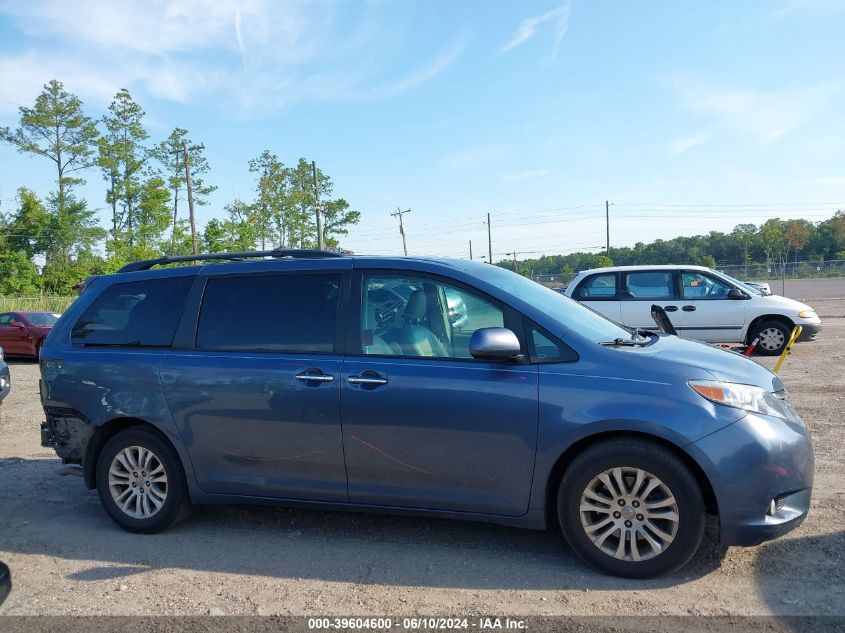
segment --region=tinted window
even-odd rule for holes
[[[440,358],[471,358],[469,343],[472,335],[477,329],[489,327],[504,327],[504,316],[501,308],[477,294],[433,279],[408,277],[366,276],[364,280],[362,310],[362,353],[369,354]]]
[[[686,299],[727,299],[729,291],[734,288],[716,277],[698,272],[689,271],[682,274],[682,283],[683,297]]]
[[[170,346],[187,294],[193,282],[194,277],[175,277],[114,284],[106,288],[85,311],[72,330],[72,340],[73,344],[120,346],[141,346],[164,347]]]
[[[581,286],[579,290],[579,298],[587,300],[594,298],[608,298],[615,297],[616,293],[616,283],[617,277],[615,273],[601,274],[590,277]]]
[[[332,274],[298,274],[294,275],[267,275],[210,279],[206,284],[197,332],[196,347],[207,350],[312,353],[330,353],[334,351],[335,327],[341,276]]]
[[[627,290],[633,298],[642,299],[672,299],[674,296],[674,290],[673,273],[669,271],[643,272],[627,273]]]
[[[0,325],[7,325],[12,322],[16,320],[13,314],[3,314],[1,315],[0,316]]]

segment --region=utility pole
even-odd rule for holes
[[[397,206],[397,211],[390,215],[394,217],[398,216],[399,219],[400,233],[402,237],[404,255],[407,256],[408,254],[406,240],[406,234],[404,228],[403,215],[412,211],[409,209],[403,211]]]
[[[606,252],[608,257],[610,257],[610,249],[609,226],[609,201],[606,201]]]
[[[489,212],[487,215],[488,240],[488,263],[492,264],[493,257],[492,256],[492,248],[491,225],[491,217]]]
[[[325,245],[324,240],[322,214],[319,197],[319,191],[316,166],[315,161],[312,161],[312,171],[314,184],[316,223],[317,227],[318,245],[318,250],[323,250]]]
[[[469,240],[469,257],[471,261],[473,260],[472,241],[473,240]]]
[[[197,254],[198,250],[194,207],[192,181],[191,177],[190,168],[189,150],[200,150],[204,149],[204,145],[193,146],[189,148],[184,141],[181,150],[177,149],[171,152],[175,154],[182,152],[185,169],[185,176],[189,207],[192,247],[192,254]],[[173,233],[171,238],[172,246],[176,243],[174,239],[175,234],[177,217],[174,211],[174,218]]]
[[[508,255],[512,255],[513,257],[513,267],[514,271],[518,274],[517,261],[517,252],[515,251],[511,253],[505,253]]]

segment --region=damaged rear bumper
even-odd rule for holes
[[[52,407],[45,407],[46,420],[41,425],[41,446],[49,448],[53,448],[58,456],[62,459],[63,463],[82,464],[87,449],[93,435],[94,430],[89,420],[76,410]]]

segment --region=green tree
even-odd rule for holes
[[[168,137],[153,149],[153,155],[162,166],[171,194],[172,224],[171,246],[175,247],[178,231],[177,227],[179,211],[179,204],[184,198],[186,187],[186,179],[184,159],[184,148],[187,147],[192,181],[192,194],[195,206],[203,206],[208,204],[208,197],[217,187],[206,184],[203,176],[209,172],[209,164],[203,153],[204,149],[202,145],[197,145],[188,138],[188,130],[176,127]]]
[[[338,236],[348,235],[349,226],[357,224],[360,220],[361,215],[359,211],[350,209],[349,203],[343,197],[337,199],[328,201],[322,204],[323,220],[323,229],[325,241],[325,246],[329,248],[337,248],[339,245]]]
[[[23,253],[26,257],[31,259],[37,255],[46,253],[50,244],[51,217],[41,200],[29,189],[23,187],[18,190],[16,211],[8,221],[7,239],[6,244],[9,249]]]
[[[606,255],[597,255],[594,260],[594,267],[598,268],[607,267],[613,266],[613,260]]]
[[[258,240],[263,251],[268,241],[278,247],[283,247],[288,231],[287,220],[286,197],[289,173],[277,156],[265,149],[260,156],[249,161],[249,171],[257,175],[256,190],[256,197],[254,206]]]
[[[41,281],[37,267],[25,253],[0,246],[0,295],[25,296],[37,295],[40,291]]]
[[[83,113],[81,101],[75,96],[65,91],[62,82],[51,80],[37,97],[33,108],[20,107],[20,126],[13,132],[8,128],[0,128],[0,139],[15,145],[19,152],[46,157],[55,164],[57,179],[57,193],[56,198],[59,214],[63,213],[70,187],[85,182],[74,174],[95,164],[95,146],[99,135],[94,121]]]
[[[130,248],[134,245],[138,219],[136,213],[142,188],[142,169],[148,157],[148,152],[142,144],[149,136],[143,125],[144,110],[133,99],[127,89],[121,89],[115,96],[109,107],[109,114],[103,117],[103,123],[106,129],[106,135],[99,144],[99,163],[110,186],[106,199],[112,206],[112,240],[126,239]]]

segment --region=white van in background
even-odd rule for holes
[[[668,265],[624,266],[592,269],[580,272],[567,287],[566,294],[615,321],[629,327],[654,328],[650,306],[657,304],[664,308],[678,333],[681,337],[711,342],[748,344],[759,336],[758,353],[776,356],[782,352],[795,325],[803,325],[801,341],[814,339],[821,328],[821,321],[812,308],[805,304],[782,296],[764,295],[758,290],[725,274],[700,266]]]

